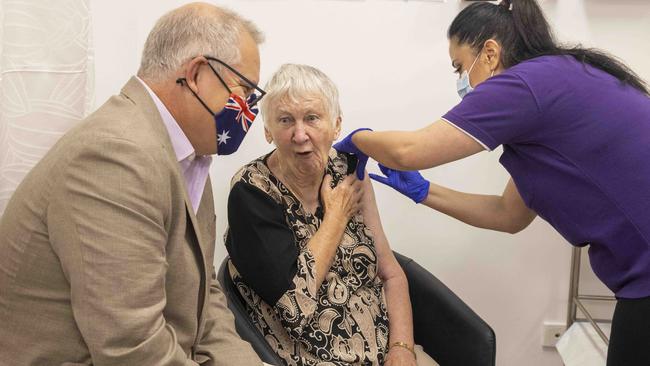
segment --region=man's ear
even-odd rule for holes
[[[183,77],[188,88],[190,88],[193,92],[198,94],[199,90],[198,84],[199,75],[199,71],[201,66],[207,63],[207,61],[204,56],[199,56],[194,58],[186,63],[184,68]]]
[[[486,61],[491,71],[497,70],[500,65],[500,54],[502,50],[501,46],[496,40],[492,39],[488,39],[484,44],[483,53],[486,57]]]

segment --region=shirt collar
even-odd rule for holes
[[[160,99],[143,80],[136,76],[136,79],[143,85],[150,95],[156,106],[160,114],[164,124],[168,132],[176,157],[179,162],[189,158],[189,160],[193,160],[196,156],[195,151],[191,143],[182,130],[175,119]]]

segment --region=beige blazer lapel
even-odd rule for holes
[[[151,121],[152,133],[161,141],[168,158],[174,163],[174,173],[183,178],[177,158],[172,146],[169,135],[165,127],[159,112],[155,104],[142,84],[133,76],[122,89],[122,93],[140,107],[149,121]],[[208,250],[209,246],[204,242],[197,219],[185,186],[185,180],[181,179],[184,188],[182,194],[184,200],[186,205],[186,209],[202,251]]]
[[[178,176],[183,188],[181,193],[185,203],[187,217],[189,217],[194,233],[198,243],[198,252],[202,266],[203,274],[202,293],[205,299],[206,289],[209,283],[210,271],[206,270],[213,265],[205,260],[210,257],[209,252],[214,248],[203,236],[188,193],[184,178],[180,170],[180,165],[173,149],[169,135],[156,105],[143,85],[133,76],[122,89],[122,94],[139,106],[147,118],[151,125],[152,135],[161,142],[173,169],[173,173]]]

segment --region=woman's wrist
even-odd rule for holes
[[[389,352],[395,349],[399,349],[401,350],[408,351],[415,358],[413,359],[418,359],[414,349],[414,346],[410,344],[403,342],[393,342],[389,347]]]
[[[335,210],[326,211],[323,219],[323,225],[331,225],[331,227],[337,231],[341,231],[341,233],[344,231],[350,218],[347,217],[344,212],[340,212]]]

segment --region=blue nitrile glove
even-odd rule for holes
[[[430,182],[422,177],[422,175],[417,171],[403,171],[391,169],[379,164],[378,163],[380,169],[386,177],[374,174],[369,174],[370,178],[374,180],[389,186],[413,200],[416,203],[420,203],[427,197],[429,189]]]
[[[360,128],[355,130],[349,134],[343,139],[339,142],[333,145],[336,150],[340,152],[350,153],[356,155],[358,161],[356,169],[356,175],[359,180],[363,180],[366,164],[367,164],[368,156],[359,150],[352,141],[352,136],[356,133],[360,131],[366,130],[373,131],[369,128]]]

